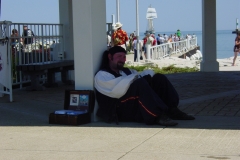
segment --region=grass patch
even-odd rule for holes
[[[179,73],[193,72],[197,72],[200,70],[196,67],[191,68],[189,67],[180,68],[182,67],[176,67],[173,65],[172,65],[165,67],[160,68],[157,66],[152,65],[136,66],[129,66],[125,64],[125,67],[127,67],[135,70],[139,72],[140,72],[147,69],[151,69],[156,73],[166,74]]]

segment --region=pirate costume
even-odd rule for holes
[[[105,121],[110,122],[115,120],[116,122],[120,121],[135,122],[143,122],[147,124],[157,124],[168,126],[172,126],[177,125],[177,122],[171,121],[168,117],[172,116],[171,119],[194,119],[194,117],[188,115],[182,112],[177,108],[179,101],[179,97],[176,91],[170,82],[167,77],[161,74],[156,74],[151,70],[145,70],[139,74],[136,70],[124,68],[117,73],[110,69],[109,65],[106,65],[100,69],[95,76],[96,97],[99,107],[97,112],[97,116],[102,117]],[[120,52],[127,52],[121,47],[115,46],[106,53],[114,54]]]

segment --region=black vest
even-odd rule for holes
[[[112,98],[105,95],[101,93],[96,90],[95,89],[96,93],[96,99],[98,103],[99,107],[97,112],[97,116],[101,117],[102,118],[107,122],[110,123],[112,121],[116,121],[117,124],[118,122],[116,111],[116,109],[118,105],[119,102],[117,98]],[[100,71],[105,71],[115,76],[116,78],[121,76],[123,76],[113,71],[109,68],[110,69],[104,69]],[[127,68],[123,68],[122,71],[127,75],[128,75],[132,74],[130,70]]]

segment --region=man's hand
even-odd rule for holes
[[[135,75],[134,79],[133,77],[133,81],[137,80],[138,79],[138,75]]]
[[[155,74],[153,70],[149,69],[146,70],[142,71],[140,74],[142,77],[149,74],[149,76],[150,74],[152,78],[154,74]]]

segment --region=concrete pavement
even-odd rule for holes
[[[72,159],[135,160],[147,159],[160,160],[204,160],[227,159],[236,160],[240,159],[240,82],[240,71],[230,71],[228,72],[220,72],[204,73],[200,72],[194,73],[171,74],[167,76],[173,84],[180,96],[180,103],[179,108],[188,113],[196,116],[196,120],[192,121],[178,121],[179,125],[175,127],[165,127],[156,125],[148,126],[144,124],[134,123],[121,123],[117,126],[115,123],[109,124],[102,122],[93,122],[89,124],[77,126],[56,125],[48,124],[48,114],[55,110],[63,109],[64,93],[64,89],[73,89],[74,86],[61,85],[57,88],[48,88],[44,91],[27,91],[24,89],[15,89],[13,93],[14,102],[10,103],[7,95],[0,99],[0,159],[5,160],[33,160]]]

